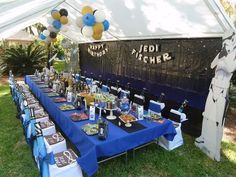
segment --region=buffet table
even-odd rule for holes
[[[150,142],[163,135],[169,140],[173,139],[176,133],[175,129],[172,123],[168,120],[166,120],[162,123],[155,122],[151,122],[146,120],[137,121],[142,125],[146,128],[130,133],[125,131],[111,122],[108,122],[109,133],[106,140],[99,140],[97,136],[89,136],[85,134],[81,128],[85,124],[90,123],[94,123],[97,121],[83,120],[85,121],[76,122],[72,121],[69,116],[71,113],[78,112],[83,112],[84,110],[62,111],[58,108],[62,103],[53,103],[53,97],[49,97],[46,92],[45,94],[42,89],[43,88],[39,88],[37,84],[32,80],[30,76],[25,76],[25,81],[29,86],[33,93],[38,99],[47,112],[68,138],[75,146],[80,152],[80,156],[77,160],[81,167],[84,171],[89,176],[93,175],[98,169],[98,157],[108,157],[113,156],[126,151],[137,147],[146,143]],[[99,117],[96,115],[96,119]]]

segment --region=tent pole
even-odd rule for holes
[[[49,63],[51,56],[51,41],[47,46],[47,50],[48,54],[47,59],[47,68],[50,69],[50,61]]]

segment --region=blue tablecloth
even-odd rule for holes
[[[27,83],[34,94],[39,100],[51,117],[61,129],[64,133],[80,152],[81,156],[77,160],[83,170],[90,176],[96,172],[98,168],[97,158],[102,157],[112,156],[126,151],[134,148],[141,145],[149,142],[163,135],[169,140],[173,139],[176,133],[175,129],[173,125],[169,120],[165,120],[163,124],[158,123],[154,122],[150,122],[145,120],[138,122],[142,124],[147,128],[133,133],[128,133],[123,130],[110,122],[108,123],[109,129],[109,133],[108,138],[104,141],[98,139],[97,136],[88,136],[81,130],[81,126],[87,123],[95,123],[95,121],[85,120],[87,121],[76,122],[72,121],[69,117],[70,114],[74,112],[81,112],[76,110],[72,111],[60,111],[59,106],[63,103],[53,103],[52,97],[48,97],[46,92],[45,94],[40,87],[39,88],[35,82],[31,80],[30,76],[25,76],[25,82]],[[98,115],[96,115],[97,120]]]

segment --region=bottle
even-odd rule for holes
[[[101,140],[105,140],[107,138],[108,132],[108,125],[107,121],[104,121],[100,118],[99,117],[98,124],[98,138]]]
[[[72,102],[72,89],[70,85],[67,89],[67,102]]]
[[[188,102],[186,99],[184,101],[178,110],[181,114],[186,106],[187,106]]]
[[[165,94],[163,93],[162,92],[158,100],[159,103],[163,103],[164,101]]]

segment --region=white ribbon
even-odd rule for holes
[[[60,136],[56,133],[57,134],[53,134],[52,137],[54,139],[58,142],[60,141]]]
[[[68,151],[64,151],[63,154],[64,155],[68,158],[68,164],[71,164],[75,162],[77,160],[73,159],[73,158],[72,154]]]
[[[52,125],[51,122],[47,121],[45,123],[47,127],[50,127]]]

